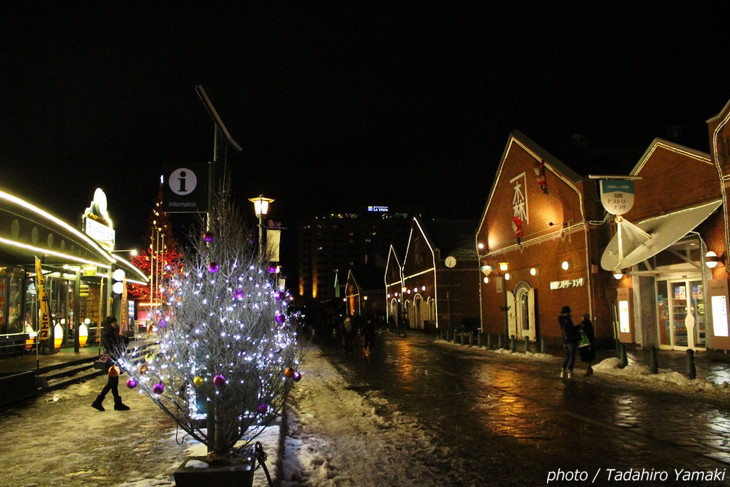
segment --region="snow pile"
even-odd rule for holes
[[[437,446],[427,426],[400,412],[375,391],[355,392],[359,387],[349,384],[321,354],[320,350],[312,349],[306,355],[303,366],[303,378],[290,396],[291,404],[287,417],[289,433],[285,440],[282,487],[294,487],[302,485],[331,486],[356,485],[360,487],[443,485],[445,477],[448,485],[469,485],[458,477],[460,459],[447,449]]]
[[[706,393],[710,395],[724,395],[721,397],[730,397],[730,384],[726,381],[718,384],[702,379],[690,379],[679,372],[660,368],[657,374],[652,374],[648,366],[637,364],[630,364],[623,368],[620,367],[620,360],[614,357],[606,359],[593,366],[594,373],[609,375],[615,378],[637,381],[644,386],[659,390],[684,393]]]

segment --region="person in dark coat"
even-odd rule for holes
[[[100,411],[105,411],[102,403],[107,393],[111,391],[114,398],[114,410],[129,410],[130,408],[123,403],[118,390],[119,376],[119,368],[115,363],[118,358],[122,356],[126,348],[126,341],[119,333],[119,327],[117,320],[114,316],[109,316],[104,319],[101,334],[101,341],[105,352],[113,358],[113,362],[111,362],[107,368],[108,381],[91,406]]]
[[[571,378],[574,366],[579,339],[578,329],[573,323],[571,315],[571,310],[569,306],[563,306],[561,310],[561,314],[558,318],[558,322],[563,336],[564,357],[561,370],[560,376],[563,377]]]
[[[588,376],[592,375],[593,371],[592,367],[592,363],[595,359],[596,354],[595,351],[595,337],[594,328],[588,313],[584,313],[582,321],[577,325],[586,335],[590,343],[586,346],[579,347],[579,354],[581,358],[581,361],[587,365],[585,375]]]

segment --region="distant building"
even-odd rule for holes
[[[311,300],[326,301],[336,298],[344,300],[344,289],[348,276],[348,271],[353,270],[358,281],[367,289],[370,285],[367,275],[372,273],[369,268],[380,269],[377,289],[382,292],[382,277],[390,244],[394,242],[405,242],[409,233],[408,214],[391,212],[387,207],[377,206],[360,213],[333,213],[327,216],[323,216],[300,219],[297,226],[298,240],[297,260],[298,266],[298,281],[296,289],[299,299],[303,301]],[[335,289],[336,273],[338,290]]]
[[[410,234],[402,261],[393,246],[390,250],[387,267],[384,274],[387,302],[387,317],[392,326],[401,327],[405,319],[408,328],[434,331],[438,329],[479,329],[479,281],[478,258],[473,243],[477,221],[465,220],[423,220],[415,216],[410,223]]]

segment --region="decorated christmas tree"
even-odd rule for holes
[[[128,291],[138,302],[153,306],[159,302],[159,280],[166,280],[172,275],[180,271],[178,267],[182,264],[182,256],[179,250],[179,246],[172,229],[172,225],[166,212],[163,211],[163,188],[161,183],[158,188],[156,199],[153,207],[147,219],[147,224],[149,231],[148,243],[145,249],[130,259],[132,263],[150,277],[150,284],[144,284],[128,283]]]
[[[224,185],[212,206],[209,223],[201,220],[191,232],[191,247],[182,251],[183,262],[177,275],[169,278],[163,285],[163,305],[160,310],[158,340],[153,347],[140,343],[132,345],[121,365],[131,375],[126,385],[131,388],[139,387],[188,434],[206,445],[210,456],[220,458],[232,455],[249,444],[280,411],[290,388],[302,377],[296,370],[300,357],[295,328],[287,316],[288,293],[276,287],[276,277],[260,262],[238,207],[231,200],[228,189]]]

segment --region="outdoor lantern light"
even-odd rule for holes
[[[483,280],[484,283],[487,284],[489,283],[489,277],[484,277]]]
[[[88,339],[88,329],[87,325],[83,323],[79,325],[78,334],[79,332],[79,345],[83,347],[84,346],[85,346]]]
[[[489,265],[484,265],[480,267],[480,271],[486,276],[488,277],[491,273],[493,271],[493,267]]]
[[[114,294],[121,295],[124,290],[124,284],[125,274],[124,270],[120,269],[116,269],[112,275],[113,281],[112,287],[112,291]]]
[[[536,276],[538,272],[537,269],[538,268],[533,267],[531,268],[530,268],[529,272],[531,276]]]
[[[248,199],[254,204],[255,215],[260,218],[264,216],[268,213],[268,208],[270,203],[274,202],[276,200],[269,198],[263,196],[262,194],[257,197]]]
[[[613,274],[613,277],[617,280],[623,279],[624,275],[623,271],[619,270],[615,270]]]
[[[258,228],[259,227],[258,249],[259,265],[263,264],[263,218],[268,212],[269,204],[275,200],[259,195],[258,197],[250,198],[249,199],[254,205],[255,214],[259,220]]]
[[[561,264],[561,268],[564,270],[568,270],[570,266],[569,262],[567,261],[563,261]]]
[[[499,266],[500,271],[504,272],[508,270],[509,266],[510,265],[506,262],[501,262],[500,261]]]
[[[506,280],[510,280],[511,276],[508,272],[504,274],[504,279]]]
[[[721,258],[713,251],[708,251],[705,255],[705,264],[708,268],[713,269],[721,262]]]

